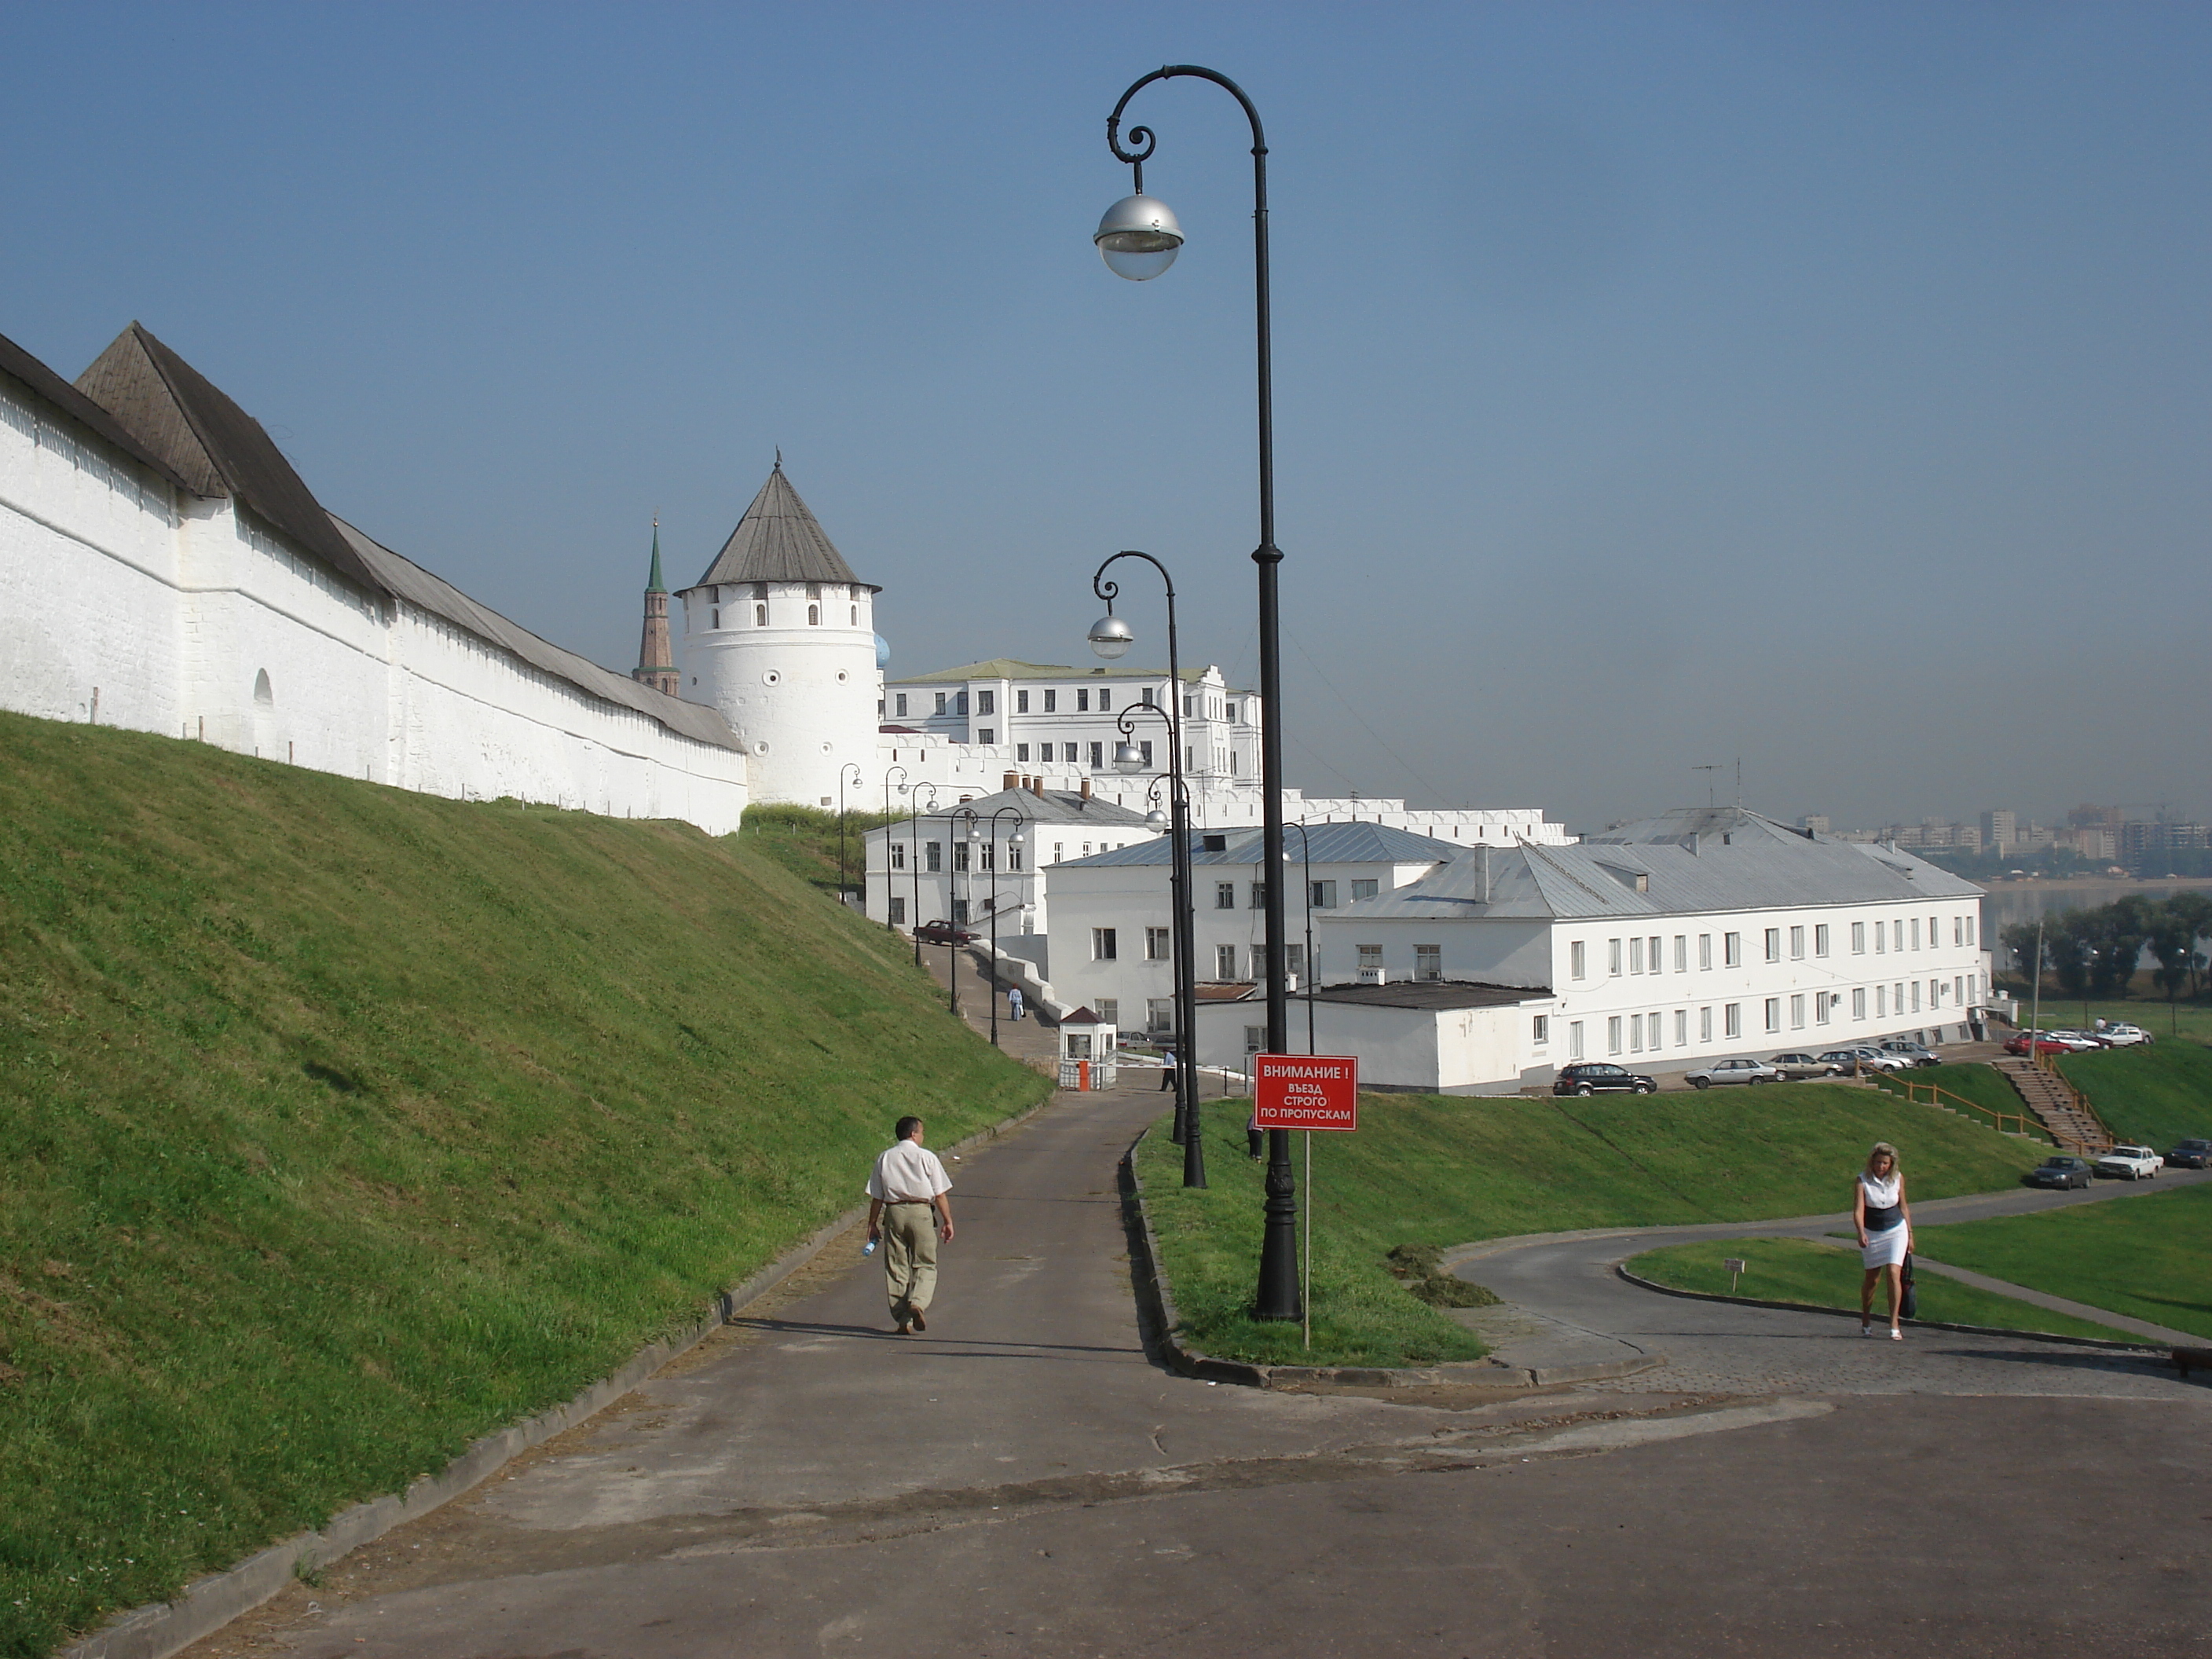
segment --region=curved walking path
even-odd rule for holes
[[[1988,1335],[1909,1328],[1904,1342],[1862,1339],[1849,1318],[1666,1296],[1629,1283],[1613,1270],[1630,1257],[1667,1245],[1732,1238],[1822,1237],[1850,1226],[1848,1213],[1841,1213],[1729,1224],[1608,1230],[1498,1239],[1459,1247],[1446,1255],[1447,1268],[1498,1293],[1504,1306],[1469,1311],[1465,1322],[1487,1337],[1502,1363],[1540,1367],[1660,1355],[1662,1363],[1628,1379],[1593,1388],[1826,1394],[1881,1393],[2014,1394],[2143,1398],[2195,1397],[2202,1391],[2143,1358],[2017,1334]],[[1914,1203],[1915,1220],[1926,1224],[2035,1212],[2212,1181],[2212,1172],[2174,1171],[2146,1186],[2107,1184],[2061,1194],[2027,1188]],[[2203,1340],[1920,1258],[1928,1270],[2153,1340],[2200,1344]]]

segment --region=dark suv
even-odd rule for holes
[[[1562,1068],[1553,1081],[1553,1095],[1589,1096],[1597,1092],[1617,1091],[1643,1095],[1656,1092],[1656,1081],[1650,1076],[1632,1073],[1616,1065],[1601,1062],[1573,1062]]]
[[[2203,1170],[2212,1164],[2212,1140],[2198,1138],[2180,1140],[2165,1157],[2168,1167]]]

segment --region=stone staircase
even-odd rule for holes
[[[2092,1159],[2110,1151],[2116,1140],[2093,1108],[2059,1073],[2024,1057],[2007,1056],[1990,1062],[2063,1148]]]

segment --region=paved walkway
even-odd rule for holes
[[[1760,1237],[1820,1238],[1850,1227],[1848,1215],[1838,1214],[1707,1226],[1612,1230],[1494,1241],[1454,1249],[1447,1258],[1454,1271],[1498,1292],[1507,1307],[1470,1311],[1466,1322],[1491,1339],[1499,1360],[1536,1367],[1663,1354],[1663,1365],[1607,1386],[1622,1389],[1846,1393],[2039,1394],[2151,1399],[2192,1396],[2194,1387],[2137,1358],[2033,1339],[1909,1329],[1903,1343],[1863,1340],[1850,1319],[1670,1297],[1629,1284],[1613,1270],[1633,1255],[1675,1243]],[[2154,1190],[2150,1185],[2101,1183],[2091,1189],[2055,1193],[2027,1189],[1915,1203],[1915,1218],[1923,1225],[2116,1200]],[[2158,1340],[2198,1343],[2203,1340],[1928,1261],[1929,1269]],[[2212,1182],[2212,1172],[2172,1171],[2157,1184],[2170,1187]]]

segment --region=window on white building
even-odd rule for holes
[[[895,698],[896,714],[898,718],[905,718],[908,714],[908,697],[906,694],[896,694]]]
[[[1089,689],[1079,688],[1076,693],[1077,703],[1077,712],[1088,712],[1091,707]]]
[[[902,842],[890,842],[889,846],[890,868],[895,871],[903,871],[907,866],[907,852],[906,844]]]
[[[1042,691],[1042,713],[1052,713],[1056,711],[1057,690],[1051,689],[1047,689]]]
[[[1607,1018],[1607,1054],[1617,1056],[1622,1053],[1622,1036],[1623,1020],[1621,1017],[1614,1016]]]
[[[1905,921],[1901,919],[1893,921],[1893,945],[1895,951],[1901,952],[1905,950]],[[1917,932],[1917,924],[1916,921],[1915,927]]]
[[[994,727],[979,727],[977,734],[977,741],[983,745],[991,745],[996,742],[996,732]]]
[[[925,869],[930,872],[939,872],[942,869],[942,848],[939,842],[932,840],[925,844]]]
[[[1267,883],[1255,881],[1250,884],[1249,899],[1249,908],[1255,910],[1263,909],[1267,902]]]
[[[977,690],[975,712],[979,715],[992,715],[995,714],[995,690],[987,689]]]
[[[1656,975],[1662,972],[1662,953],[1663,941],[1661,936],[1650,936],[1648,940],[1647,957],[1650,972]]]
[[[1875,1017],[1878,1021],[1887,1018],[1887,986],[1877,985],[1875,988]]]
[[[1286,972],[1295,980],[1303,984],[1305,974],[1305,951],[1303,943],[1286,943],[1285,947]]]
[[[1441,964],[1441,948],[1438,945],[1415,945],[1415,978],[1421,981],[1438,981],[1443,978]]]
[[[1928,918],[1927,945],[1932,951],[1940,947],[1940,918],[1932,915]]]
[[[948,701],[947,694],[941,692],[934,693],[934,714],[941,716],[947,713]]]
[[[1965,945],[1969,948],[1976,945],[1976,918],[1969,915],[1965,921]]]
[[[1616,938],[1607,940],[1608,968],[1609,976],[1615,977],[1621,976],[1623,970],[1623,941]]]
[[[1704,1006],[1699,1009],[1698,1031],[1699,1042],[1703,1044],[1710,1044],[1713,1040],[1713,1009],[1710,1006]]]
[[[1102,742],[1094,742],[1089,744],[1090,757],[1089,765],[1091,770],[1096,771],[1103,769],[1103,746]]]
[[[1632,975],[1640,975],[1644,972],[1644,941],[1642,937],[1633,937],[1628,940],[1628,972]]]
[[[1109,712],[1111,706],[1111,690],[1107,688],[1099,688],[1097,707],[1101,712]]]
[[[1865,988],[1854,988],[1851,993],[1851,1018],[1856,1021],[1866,1018],[1867,998]]]
[[[968,872],[971,866],[970,846],[967,842],[956,840],[952,844],[953,860],[953,868],[955,872]]]
[[[1579,982],[1586,978],[1586,949],[1584,941],[1576,940],[1570,943],[1570,978]]]
[[[1916,980],[1911,982],[1911,1012],[1917,1013],[1921,1012],[1921,982]]]
[[[1723,934],[1723,966],[1729,968],[1742,966],[1741,935],[1732,932]]]
[[[1148,1032],[1158,1035],[1171,1032],[1174,1026],[1174,1006],[1172,998],[1152,998],[1146,1000],[1146,1025]]]
[[[1839,997],[1837,994],[1823,992],[1814,994],[1814,1012],[1816,1023],[1825,1024],[1829,1023],[1832,1012]]]
[[[1723,1036],[1731,1040],[1740,1037],[1741,1034],[1741,1004],[1731,1003],[1723,1006]]]
[[[1146,769],[1150,769],[1154,766],[1153,751],[1153,743],[1150,740],[1142,740],[1139,744],[1141,767]]]
[[[1018,763],[1027,763],[1030,757],[1030,745],[1027,744],[1018,744],[1016,747],[1016,757]]]
[[[1237,979],[1237,947],[1233,945],[1221,945],[1217,946],[1217,979],[1223,981],[1233,981]]]
[[[1583,1058],[1583,1024],[1580,1021],[1570,1021],[1568,1026],[1568,1056],[1571,1060],[1578,1060]]]
[[[1674,1042],[1676,1047],[1686,1046],[1688,1042],[1688,1013],[1686,1009],[1677,1009],[1674,1014]]]
[[[1850,927],[1850,949],[1853,955],[1864,954],[1866,950],[1865,925],[1863,921],[1854,921]]]
[[[1887,951],[1887,928],[1884,921],[1877,921],[1874,924],[1874,950],[1876,954],[1883,954]]]
[[[1968,999],[1966,975],[1954,975],[1954,1001],[1962,1006]]]
[[[907,902],[904,896],[893,896],[889,900],[888,921],[893,926],[904,926],[907,920],[906,909]]]
[[[769,625],[769,605],[764,603],[757,603],[754,608],[756,626],[763,628]]]
[[[1161,927],[1147,927],[1145,931],[1147,960],[1167,960],[1171,957],[1172,947],[1171,929]]]
[[[1641,1053],[1644,1047],[1644,1031],[1643,1017],[1639,1014],[1628,1017],[1629,1036],[1629,1050],[1632,1054]]]
[[[1764,1000],[1765,1030],[1769,1032],[1778,1032],[1781,1029],[1781,1002],[1779,998],[1770,998]]]
[[[1772,963],[1781,961],[1781,930],[1778,928],[1768,928],[1764,931],[1764,943],[1765,960]]]
[[[1360,944],[1357,947],[1358,968],[1364,971],[1380,970],[1383,966],[1383,945],[1377,944]]]
[[[1814,952],[1815,957],[1824,958],[1830,955],[1830,929],[1828,924],[1818,924],[1814,928]]]
[[[1698,968],[1702,970],[1710,970],[1712,966],[1712,939],[1711,933],[1698,935]]]
[[[1350,883],[1350,892],[1352,902],[1355,902],[1376,897],[1378,890],[1378,881],[1375,878],[1354,878]]]
[[[1236,889],[1234,882],[1221,881],[1215,884],[1215,906],[1216,909],[1232,909],[1236,908]]]
[[[1335,908],[1337,884],[1334,880],[1316,880],[1310,884],[1310,902],[1316,908]]]
[[[1790,1030],[1802,1030],[1806,1024],[1806,1000],[1803,994],[1793,994],[1790,999]]]
[[[1094,927],[1091,931],[1093,961],[1117,960],[1117,929],[1111,927]]]
[[[1922,948],[1920,919],[1917,915],[1910,921],[1910,929],[1911,948],[1916,951]]]
[[[1009,841],[1007,850],[1006,869],[1012,872],[1018,872],[1024,868],[1024,857],[1023,848],[1019,843]]]
[[[1028,690],[1019,689],[1015,691],[1016,701],[1015,712],[1021,714],[1030,713],[1030,693]]]
[[[1072,741],[1062,744],[1062,758],[1066,763],[1073,764],[1079,762],[1079,745]]]
[[[1532,1046],[1541,1047],[1547,1045],[1548,1042],[1549,1016],[1542,1014],[1533,1016]]]
[[[1676,935],[1674,939],[1674,952],[1673,969],[1674,972],[1680,973],[1687,971],[1687,935]]]

